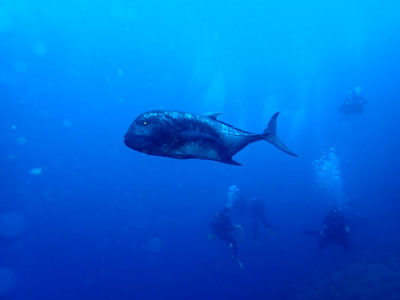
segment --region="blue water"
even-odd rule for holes
[[[385,299],[400,299],[399,187],[399,125],[400,6],[397,1],[242,1],[153,1],[92,1],[0,0],[0,299]],[[262,133],[273,113],[280,111],[277,134],[300,158],[291,157],[263,141],[250,145],[235,156],[241,167],[203,160],[179,160],[142,154],[126,147],[122,139],[132,121],[142,112],[156,109],[171,109],[195,113],[222,112],[221,120],[251,132]],[[239,256],[243,264],[243,271],[235,262],[227,245],[217,239],[209,239],[209,221],[228,203],[228,188],[236,184],[245,198],[256,196],[264,201],[268,220],[273,224],[274,233],[253,241],[248,221],[234,220],[243,224],[245,238],[239,245]],[[352,249],[347,251],[335,245],[319,250],[316,239],[303,235],[303,230],[319,230],[324,216],[340,200],[352,225]],[[345,117],[337,111],[350,89],[361,86],[367,102],[364,114]],[[328,173],[321,175],[315,167],[315,161],[324,157],[334,147],[335,158]]]

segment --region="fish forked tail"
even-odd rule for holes
[[[277,137],[276,132],[277,122],[277,118],[280,112],[276,112],[271,118],[266,129],[264,131],[262,135],[264,139],[282,151],[287,153],[288,154],[293,156],[298,157],[298,155],[288,149],[286,145]]]

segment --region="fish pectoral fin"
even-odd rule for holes
[[[228,164],[239,166],[243,165],[233,160],[231,156],[230,158],[227,158],[221,161],[222,162]]]
[[[204,114],[205,117],[208,117],[214,120],[217,120],[217,117],[223,114],[224,113],[215,112],[212,112]]]

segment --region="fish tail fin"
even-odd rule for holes
[[[293,156],[298,157],[298,155],[288,149],[286,145],[277,137],[276,132],[277,122],[277,118],[280,112],[276,112],[271,118],[267,126],[262,135],[264,140],[265,140],[273,145],[282,151],[287,153],[288,154]]]

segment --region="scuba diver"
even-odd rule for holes
[[[362,114],[364,111],[364,107],[367,102],[364,97],[361,87],[355,87],[355,88],[349,91],[348,94],[345,99],[344,103],[339,107],[338,111],[342,113],[346,116],[350,114]]]
[[[271,224],[267,221],[264,204],[261,200],[253,196],[249,202],[246,198],[242,196],[239,189],[236,185],[229,186],[228,195],[228,202],[222,210],[214,215],[211,224],[210,222],[211,231],[210,238],[214,236],[225,242],[228,246],[232,248],[232,256],[238,263],[242,270],[243,266],[238,257],[238,243],[244,239],[243,229],[241,225],[236,225],[232,223],[232,218],[240,220],[240,223],[250,220],[251,222],[254,239],[258,239],[259,235],[260,227],[264,227],[269,235],[273,234],[272,228]]]
[[[260,225],[264,227],[269,235],[273,234],[271,223],[267,221],[266,217],[264,204],[262,200],[255,198],[257,197],[252,197],[250,204],[250,213],[252,225],[253,237],[256,241],[259,237],[259,235]]]
[[[253,235],[253,237],[256,241],[259,237],[260,227],[264,227],[268,235],[273,235],[271,223],[267,221],[264,204],[262,200],[258,198],[253,196],[250,200],[243,196],[239,188],[235,185],[229,186],[228,195],[228,204],[224,207],[230,210],[230,215],[238,219],[242,222],[246,222],[248,219],[251,224],[251,228]]]
[[[342,212],[335,208],[330,211],[325,217],[324,219],[322,228],[320,232],[310,231],[304,231],[305,234],[319,237],[319,248],[322,249],[327,247],[330,243],[335,243],[341,246],[345,249],[351,248],[350,237],[350,228]]]
[[[241,226],[233,224],[231,218],[230,214],[231,212],[229,207],[225,207],[222,211],[214,214],[212,222],[210,224],[212,235],[214,235],[224,242],[232,249],[232,255],[239,265],[243,271],[243,266],[241,262],[238,258],[238,243],[243,237],[243,231]]]

